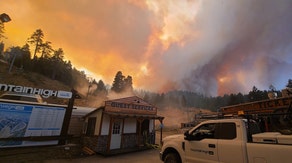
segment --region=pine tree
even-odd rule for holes
[[[125,75],[124,77],[121,71],[118,71],[114,79],[113,84],[111,90],[112,90],[117,93],[121,93],[123,91],[124,85],[124,81]]]
[[[50,58],[51,53],[55,50],[52,49],[51,42],[47,41],[41,45],[41,58],[47,58],[45,59]]]
[[[96,90],[94,91],[94,95],[97,96],[98,96],[103,99],[107,96],[107,90],[105,85],[103,81],[101,80],[99,80],[96,84],[96,80],[95,83],[97,86]]]
[[[40,52],[41,50],[42,44],[43,46],[43,41],[44,35],[42,30],[41,29],[37,29],[31,36],[32,37],[28,38],[27,42],[30,44],[35,45],[35,50],[33,56],[34,60],[36,58],[36,54]]]
[[[52,56],[51,60],[53,65],[51,65],[51,66],[53,70],[52,69],[52,74],[51,78],[54,79],[56,78],[57,73],[61,71],[61,68],[63,63],[64,53],[62,49],[63,48],[58,48],[60,49],[54,50],[53,58]]]

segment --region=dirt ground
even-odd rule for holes
[[[43,162],[45,163],[85,163],[83,162],[90,163],[94,163],[98,162],[105,163],[162,163],[162,161],[160,161],[159,154],[159,149],[150,149],[142,151],[129,153],[112,156],[105,157],[101,155],[97,154],[95,155],[82,158],[74,159],[51,160],[47,160]]]
[[[29,163],[33,162],[38,163],[38,162],[45,163],[80,163],[87,162],[85,163],[95,162],[110,163],[114,162],[123,163],[161,163],[159,156],[160,148],[157,148],[157,146],[153,146],[153,149],[146,149],[138,151],[131,152],[129,151],[126,153],[121,154],[121,153],[109,156],[105,156],[100,154],[94,154],[90,156],[84,154],[86,153],[81,154],[80,148],[76,143],[75,147],[73,143],[72,146],[68,146],[70,150],[65,150],[65,146],[51,146],[40,148],[36,147],[26,148],[16,148],[1,150],[0,155],[0,162],[14,162]],[[163,131],[162,138],[167,136],[175,134],[182,133],[181,129],[166,129]],[[156,131],[156,137],[155,144],[160,144],[160,131]]]
[[[116,162],[121,163],[162,163],[162,162],[159,157],[159,155],[160,149],[149,149],[147,150],[117,155],[105,157],[99,154],[81,158],[70,159],[50,160],[45,160],[44,163],[85,163],[83,162],[90,163],[100,162],[105,163],[112,163]],[[164,137],[175,134],[179,134],[183,131],[179,130],[169,130],[167,131],[163,131],[162,137],[164,138]],[[159,144],[160,140],[160,132],[156,132],[156,144]]]

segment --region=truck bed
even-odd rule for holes
[[[292,145],[271,144],[257,143],[248,143],[246,144],[247,148],[247,152],[249,163],[291,163],[292,161]]]

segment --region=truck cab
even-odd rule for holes
[[[246,123],[242,123],[245,121],[223,120],[225,121],[216,121],[211,121],[205,122],[189,131],[184,134],[184,142],[183,142],[185,150],[185,156],[186,162],[206,162],[207,159],[209,163],[210,162],[227,162],[246,162],[245,157],[246,159],[246,151],[244,150],[245,144],[248,138],[247,133],[240,129],[241,128],[245,128],[247,127]],[[233,157],[225,157],[226,153]]]
[[[292,148],[292,144],[289,145],[286,140],[286,144],[271,144],[272,141],[254,143],[252,139],[252,135],[256,135],[253,137],[261,141],[261,138],[266,141],[265,134],[259,133],[261,132],[255,121],[249,121],[242,119],[222,119],[218,120],[213,120],[205,121],[190,130],[185,132],[184,135],[177,135],[166,137],[163,141],[163,145],[160,154],[161,160],[165,162],[174,162],[178,163],[185,162],[206,163],[221,162],[229,163],[268,162],[275,162],[275,160],[282,162],[290,162]],[[292,140],[292,136],[288,136],[290,141]],[[277,140],[273,141],[277,143]]]

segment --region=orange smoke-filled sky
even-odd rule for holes
[[[268,90],[271,83],[278,89],[283,89],[292,75],[292,31],[292,0],[281,0],[277,1],[271,0],[192,0],[169,0],[165,1],[155,0],[53,0],[46,1],[42,0],[6,0],[1,3],[0,12],[8,14],[13,21],[5,23],[5,35],[7,39],[3,40],[6,48],[13,46],[22,46],[36,29],[41,29],[45,36],[44,40],[52,42],[53,49],[63,48],[65,54],[65,58],[71,61],[73,66],[98,80],[102,79],[107,84],[111,84],[117,72],[122,71],[125,76],[129,75],[133,77],[134,88],[160,92],[176,89],[194,91],[213,96],[239,92],[246,93],[254,86],[260,89]]]

